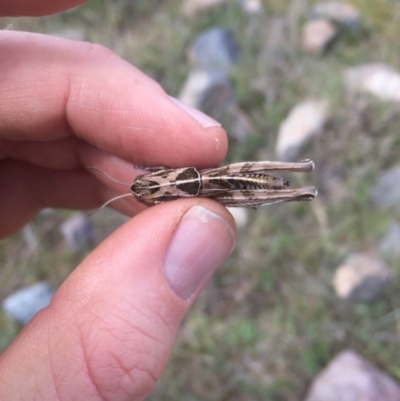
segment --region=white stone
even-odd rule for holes
[[[25,242],[29,250],[29,252],[36,253],[39,248],[39,241],[33,229],[31,224],[27,224],[22,230],[22,235]]]
[[[374,186],[371,191],[371,199],[375,207],[382,208],[388,208],[393,207],[400,204],[400,163],[391,168],[382,172],[379,177],[376,184]]]
[[[316,4],[312,9],[311,13],[313,17],[317,18],[328,19],[338,24],[340,24],[352,29],[357,29],[360,25],[360,13],[355,7],[350,4],[344,2],[334,1],[324,1]]]
[[[232,215],[235,221],[238,228],[241,228],[247,225],[248,221],[248,213],[249,213],[248,209],[241,207],[229,207],[227,208]]]
[[[239,3],[243,11],[250,15],[255,15],[259,14],[263,12],[263,6],[261,0],[239,0]]]
[[[378,369],[365,359],[352,350],[344,350],[337,355],[322,372],[318,374],[312,383],[309,391],[304,401],[400,401],[400,386],[395,380]]]
[[[303,27],[302,42],[302,46],[304,50],[310,53],[319,55],[326,51],[329,46],[333,41],[337,35],[337,29],[331,22],[321,19],[308,21]]]
[[[224,4],[229,3],[229,0],[186,0],[183,4],[183,12],[185,16],[191,18],[203,13],[209,12],[218,7]]]
[[[385,101],[400,102],[400,75],[398,71],[388,65],[376,63],[377,64],[365,64],[346,69],[344,73],[344,81],[348,90],[355,92],[368,93],[375,96],[379,99]]]
[[[251,133],[255,132],[255,128],[251,119],[246,112],[241,109],[237,104],[232,102],[232,105],[226,111],[224,118],[227,122],[229,120],[228,135],[231,138],[235,138],[239,143],[243,143],[248,137]]]
[[[83,213],[77,213],[71,217],[67,220],[62,223],[60,227],[60,231],[68,245],[73,251],[80,251],[90,247],[93,245],[93,231],[91,222],[89,218]]]
[[[302,147],[313,137],[321,132],[329,117],[329,105],[327,101],[323,100],[310,100],[296,106],[295,108],[291,110],[287,118],[282,123],[279,130],[275,152],[278,158],[282,160],[291,160],[296,158]]]
[[[190,73],[178,97],[182,102],[195,108],[201,110],[217,119],[223,115],[234,103],[234,99],[230,82],[225,72],[221,71],[211,71],[195,70]]]
[[[335,291],[338,297],[344,299],[348,299],[357,302],[369,301],[378,297],[382,291],[391,276],[388,268],[381,260],[366,254],[354,254],[347,259],[336,271],[334,276],[333,283]]]
[[[235,65],[239,57],[238,46],[231,33],[227,29],[220,27],[213,27],[199,34],[192,42],[188,50],[188,55],[191,62],[197,69],[210,70],[225,70]]]
[[[395,222],[390,225],[384,235],[379,244],[379,250],[382,256],[382,257],[386,257],[390,259],[396,259],[400,260],[400,222]]]
[[[2,307],[5,313],[22,325],[26,325],[33,316],[40,310],[48,306],[55,290],[47,283],[41,282],[28,287],[16,291],[6,298],[2,303]]]

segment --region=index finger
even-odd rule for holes
[[[166,94],[158,84],[110,51],[100,46],[41,35],[19,32],[1,31],[0,36],[0,69],[2,73],[0,77],[0,138],[9,141],[54,141],[75,136],[103,151],[140,165],[167,165],[171,167],[192,165],[201,168],[219,164],[227,150],[227,140],[224,130],[213,120],[199,112],[176,103]],[[54,152],[59,151],[55,141]]]

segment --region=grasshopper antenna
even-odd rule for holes
[[[102,205],[97,209],[94,211],[89,213],[88,216],[92,216],[95,213],[101,210],[107,206],[111,203],[115,201],[125,197],[132,196],[131,192],[126,194],[123,194],[115,197],[109,200]]]
[[[96,167],[89,166],[85,168],[99,172],[101,173],[111,180],[116,183],[130,187],[132,185],[124,182],[122,182],[117,180],[102,170]],[[105,206],[105,205],[101,207],[101,208]]]
[[[95,213],[99,211],[107,206],[111,203],[115,201],[125,197],[132,196],[132,194],[131,193],[127,193],[115,197],[109,200],[97,209],[89,214],[89,216],[91,216]],[[114,182],[115,182],[122,185],[130,187],[132,185],[127,183],[119,181],[114,178],[102,170],[96,167],[89,166],[85,168],[92,170],[97,171],[101,173]]]

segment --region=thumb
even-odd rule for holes
[[[87,257],[55,294],[50,306],[39,313],[0,358],[0,400],[110,400],[141,400],[147,396],[160,376],[168,358],[179,325],[188,309],[216,268],[229,254],[235,241],[234,221],[224,207],[212,201],[194,199],[175,201],[149,209],[135,217],[110,236]]]

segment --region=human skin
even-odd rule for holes
[[[0,31],[0,184],[1,190],[0,239],[18,230],[41,209],[47,207],[78,209],[95,208],[114,196],[126,192],[126,188],[93,171],[88,171],[84,166],[96,166],[121,181],[132,182],[138,173],[131,165],[212,167],[220,163],[228,147],[224,130],[212,119],[171,99],[158,84],[102,46],[21,32]],[[114,202],[115,209],[134,217],[99,245],[74,271],[55,294],[49,307],[38,313],[0,357],[0,400],[142,400],[148,395],[162,373],[182,319],[216,268],[229,254],[235,242],[236,230],[231,216],[224,207],[210,200],[197,198],[177,200],[148,209],[130,197]],[[39,15],[54,13],[77,5],[77,1],[29,0],[0,2],[0,15]]]

